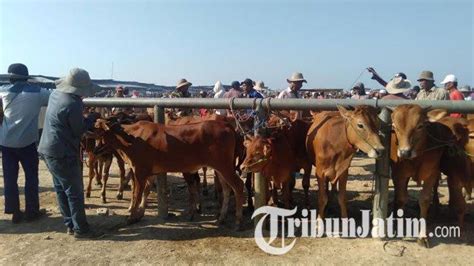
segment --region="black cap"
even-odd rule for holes
[[[241,82],[241,85],[244,85],[245,84],[249,86],[253,86],[253,81],[250,79],[248,78]]]
[[[19,76],[24,76],[22,77],[28,78],[29,75],[27,67],[23,64],[19,63],[14,63],[16,64],[11,64],[8,69],[8,73],[11,74]]]
[[[396,77],[402,77],[403,79],[407,79],[407,76],[402,72],[398,72],[400,73],[397,73],[393,76]]]
[[[231,87],[235,88],[239,88],[241,84],[240,83],[239,81],[234,81],[231,83]]]

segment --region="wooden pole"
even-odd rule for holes
[[[382,122],[381,135],[381,139],[382,143],[385,148],[385,152],[382,157],[376,160],[375,183],[375,193],[373,201],[373,232],[372,236],[376,238],[382,238],[387,233],[386,222],[388,207],[388,196],[390,165],[391,132],[391,117],[390,112],[387,108],[383,108],[379,116]],[[377,223],[381,220],[385,221],[382,223]]]
[[[267,204],[266,198],[267,182],[266,177],[264,176],[259,172],[255,173],[254,172],[255,190],[255,209],[257,209]],[[256,110],[257,114],[255,118],[255,124],[256,126],[259,121],[262,121],[262,119],[266,119],[266,113],[262,106],[262,101],[260,101],[260,102],[257,106]],[[258,225],[257,224],[262,216],[257,216],[254,220],[254,225]],[[257,127],[253,135],[257,136],[260,135],[259,129]]]
[[[167,186],[167,174],[163,173],[155,176],[155,182],[157,191],[157,200],[158,218],[168,218],[168,209]],[[165,124],[165,108],[154,105],[154,123]]]

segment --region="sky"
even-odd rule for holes
[[[349,1],[234,0],[112,1],[99,0],[69,1],[43,1],[0,0],[0,73],[6,73],[9,64],[19,62],[26,64],[31,74],[65,76],[72,67],[86,68],[93,79],[110,79],[146,82],[170,86],[176,84],[179,79],[186,78],[195,85],[212,85],[218,80],[226,84],[247,78],[262,80],[272,89],[282,89],[288,86],[286,80],[293,72],[301,72],[308,81],[303,88],[349,88],[357,81],[363,81],[369,87],[380,87],[364,69],[372,65],[387,80],[397,72],[403,71],[415,85],[420,71],[433,70],[437,85],[446,74],[456,74],[460,85],[474,85],[473,56],[473,23],[474,1],[409,0]]]

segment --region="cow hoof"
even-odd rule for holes
[[[107,201],[105,197],[102,198],[102,203],[105,204],[107,203]]]
[[[86,193],[86,198],[90,198],[91,197],[91,193],[89,192]]]
[[[101,183],[96,183],[95,185],[98,187],[102,188],[103,184]]]
[[[417,244],[421,246],[426,248],[430,248],[430,244],[428,238],[421,238],[417,239]]]
[[[123,200],[123,194],[117,194],[116,198],[118,199],[116,200]]]

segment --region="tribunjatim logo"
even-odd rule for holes
[[[460,227],[437,227],[434,231],[427,234],[426,227],[426,221],[422,218],[403,218],[403,210],[397,210],[395,217],[393,213],[385,219],[376,218],[371,220],[370,210],[361,210],[362,218],[360,224],[356,224],[355,218],[328,218],[322,219],[317,217],[317,210],[313,209],[310,210],[306,209],[301,209],[301,217],[294,217],[297,212],[297,207],[291,210],[269,206],[264,206],[254,211],[252,219],[258,216],[261,216],[255,228],[254,238],[258,247],[265,252],[274,255],[282,255],[290,251],[296,244],[296,237],[317,238],[326,237],[363,238],[370,237],[404,238],[423,237],[460,237]],[[269,231],[266,237],[264,227],[269,221]],[[298,230],[300,235],[295,235]],[[280,241],[276,241],[279,235]]]

